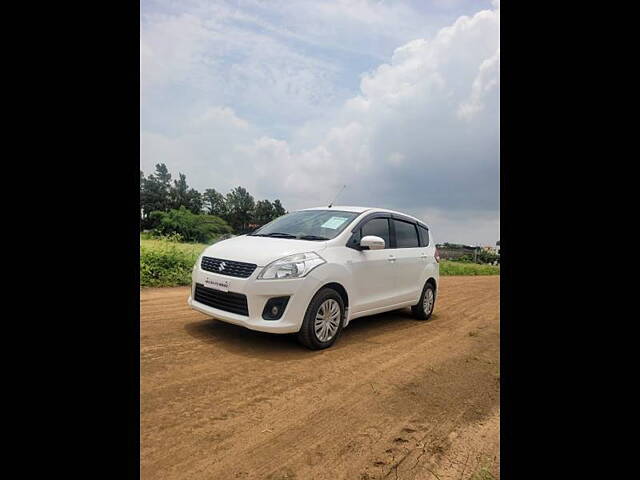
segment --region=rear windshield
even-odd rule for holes
[[[360,213],[328,209],[326,210],[312,210],[298,211],[290,213],[278,218],[249,234],[253,236],[268,236],[284,238],[296,238],[306,240],[328,240],[334,238],[344,230]]]

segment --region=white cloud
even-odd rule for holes
[[[146,113],[144,120],[158,116],[171,107],[171,103],[179,101],[181,108],[201,108],[203,104],[216,105],[227,104],[257,123],[266,117],[277,118],[283,124],[302,121],[330,105],[336,105],[346,93],[334,80],[338,70],[332,63],[317,57],[304,55],[287,43],[265,31],[269,26],[231,5],[222,4],[205,4],[191,13],[172,14],[161,12],[145,12],[143,7],[140,44],[142,105]],[[168,128],[174,127],[174,119],[168,116],[163,123]]]
[[[249,125],[247,121],[237,116],[233,109],[226,107],[220,107],[214,106],[206,109],[202,114],[195,118],[193,125],[196,128],[220,128],[243,129],[241,130],[247,129]]]
[[[490,58],[483,61],[479,68],[478,74],[473,83],[471,94],[468,100],[460,104],[458,111],[458,115],[464,119],[469,120],[477,113],[484,108],[484,100],[491,92],[499,87],[500,48],[498,48],[495,54]]]
[[[182,14],[178,16],[157,15],[153,16],[154,21],[149,24],[145,23],[141,24],[140,57],[141,91],[145,102],[144,95],[148,94],[150,90],[164,87],[171,83],[178,83],[186,81],[194,77],[194,67],[198,66],[197,60],[204,52],[204,41],[207,37],[207,33],[198,17],[187,14]]]
[[[393,152],[388,158],[388,163],[392,165],[397,166],[402,165],[405,159],[405,155],[399,152]]]

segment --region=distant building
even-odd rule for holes
[[[476,250],[476,247],[470,246],[469,245],[455,244],[446,242],[441,244],[436,244],[441,258],[447,260],[455,260],[461,257],[466,256],[472,256]]]

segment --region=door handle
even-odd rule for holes
[[[391,255],[389,255],[388,260],[388,261],[393,262],[397,261],[396,260],[395,256]]]

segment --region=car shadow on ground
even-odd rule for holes
[[[274,361],[291,361],[307,359],[311,357],[350,348],[359,350],[363,347],[371,348],[383,344],[375,339],[391,331],[410,330],[423,327],[426,322],[417,320],[411,315],[410,309],[403,309],[355,319],[351,322],[334,345],[328,349],[316,351],[311,351],[297,342],[296,334],[271,334],[251,330],[211,318],[185,324],[184,329],[192,337],[202,342],[214,345],[232,354]],[[426,323],[437,322],[438,316],[434,314]]]

